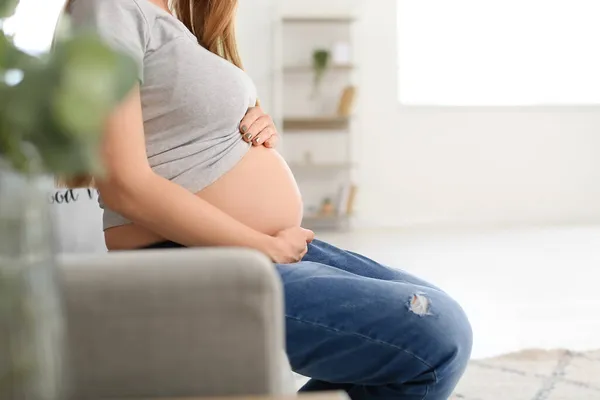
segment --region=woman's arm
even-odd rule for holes
[[[188,246],[230,246],[255,248],[268,254],[274,238],[251,229],[178,185],[153,173],[148,163],[146,156],[139,86],[128,97],[115,111],[107,122],[102,147],[102,154],[107,176],[97,180],[98,187],[105,203],[108,207],[136,223],[172,241]]]

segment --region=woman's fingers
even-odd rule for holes
[[[264,142],[264,146],[268,148],[276,148],[280,138],[279,139],[279,134],[275,133],[269,139]]]
[[[264,130],[269,126],[270,122],[270,118],[267,116],[262,116],[253,122],[254,123],[245,129],[246,133],[243,136],[243,140],[247,142],[255,141],[261,133]]]
[[[269,140],[274,136],[276,135],[276,131],[274,127],[272,126],[268,126],[258,134],[256,136],[252,141],[253,145],[256,146],[265,145],[265,142]]]
[[[262,117],[264,116],[264,113],[260,107],[254,107],[250,108],[240,123],[240,131],[243,137],[246,142],[251,142],[253,134],[250,131],[251,127]],[[253,133],[256,134],[257,132]]]
[[[275,148],[279,140],[276,128],[272,119],[269,115],[265,114],[260,107],[254,107],[249,109],[247,113],[240,124],[240,130],[243,140],[248,143],[252,143],[255,146],[263,145],[269,148]]]
[[[256,145],[261,144],[267,139],[268,139],[272,133],[269,131],[272,125],[272,121],[270,117],[265,115],[255,121],[253,125],[249,128],[249,132],[252,137],[252,142]]]
[[[308,252],[308,247],[305,247],[305,248],[301,254],[300,254],[298,259],[297,262],[300,262]]]
[[[306,236],[306,239],[307,243],[311,243],[315,238],[315,234],[312,230],[306,229],[303,228],[303,231]]]

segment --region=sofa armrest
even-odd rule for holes
[[[67,255],[59,257],[59,270],[63,278],[69,353],[73,398],[174,397],[256,394],[274,394],[289,391],[290,387],[282,387],[283,321],[282,290],[273,265],[267,258],[251,250],[231,249],[180,249],[113,253],[101,255]]]

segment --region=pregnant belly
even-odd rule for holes
[[[295,226],[300,226],[302,218],[302,203],[300,194],[294,178],[285,161],[275,150],[261,146],[251,148],[244,158],[230,171],[214,183],[197,194],[201,198],[212,204],[244,224],[264,233],[272,235],[284,229]]]
[[[242,160],[231,170],[211,185],[203,189],[196,195],[248,226],[263,233],[272,235],[284,229],[301,225],[303,207],[301,197],[295,180],[285,161],[275,150],[261,146],[251,148]],[[134,224],[108,229],[105,233],[106,246],[111,250],[138,248],[165,240],[155,233]]]

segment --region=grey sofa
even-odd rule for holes
[[[94,199],[87,199],[85,193],[80,193],[79,202],[59,207],[55,211],[60,242],[59,270],[63,279],[68,342],[69,376],[73,399],[184,397],[295,393],[295,384],[284,349],[283,301],[281,285],[272,263],[264,256],[251,250],[233,249],[186,249],[107,253],[100,241],[98,221],[90,213],[101,216]]]

